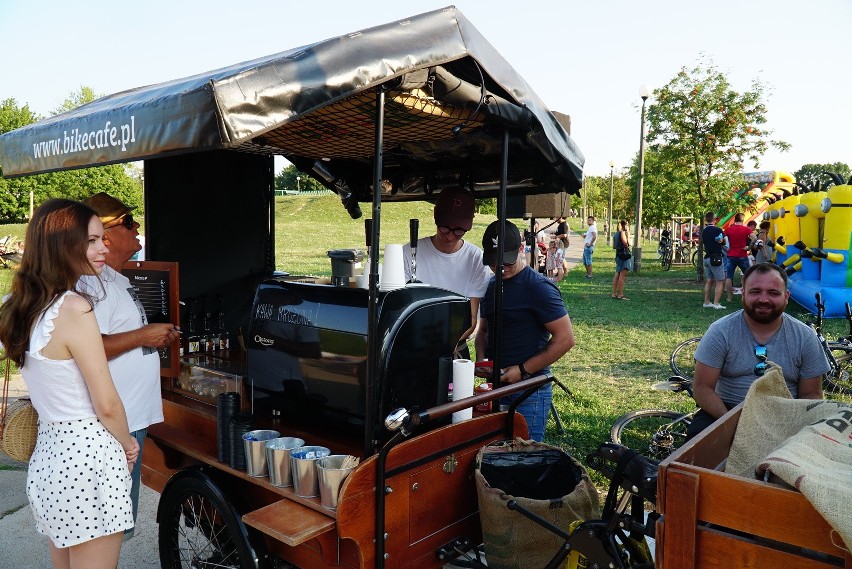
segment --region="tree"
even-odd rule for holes
[[[852,174],[852,169],[846,164],[841,162],[837,162],[832,164],[806,164],[794,173],[797,182],[807,186],[809,186],[818,181],[825,183],[830,179],[823,173],[828,172],[838,174],[846,181]]]
[[[88,103],[91,102],[100,97],[101,96],[95,93],[93,89],[82,84],[77,92],[73,92],[65,99],[61,105],[54,110],[52,114],[54,115],[69,111]]]
[[[310,176],[297,169],[294,165],[290,164],[284,168],[275,178],[275,191],[316,191],[325,190],[325,187]]]
[[[749,90],[738,92],[733,89],[724,73],[720,72],[709,59],[703,59],[691,71],[685,67],[667,84],[655,91],[647,116],[649,128],[647,138],[650,150],[658,152],[661,159],[671,167],[688,173],[697,206],[708,209],[730,200],[733,189],[742,183],[740,174],[748,161],[758,168],[760,158],[770,146],[785,150],[790,147],[786,142],[771,139],[772,132],[765,128],[767,111],[765,103],[766,87],[758,80],[754,80]],[[699,268],[699,280],[704,272]]]

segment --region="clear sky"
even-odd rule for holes
[[[770,88],[768,122],[776,137],[793,144],[789,153],[768,152],[759,168],[795,171],[804,163],[852,162],[852,39],[852,0],[716,0],[708,3],[679,0],[528,0],[524,2],[457,0],[456,5],[534,89],[550,109],[572,115],[572,135],[586,158],[586,175],[608,175],[610,159],[620,168],[627,166],[638,151],[640,128],[639,84],[646,83],[653,89],[666,83],[684,66],[693,67],[704,52],[728,75],[735,89],[745,90],[758,78]],[[203,72],[443,7],[447,4],[434,0],[417,3],[381,0],[361,2],[332,0],[296,1],[147,0],[141,3],[118,0],[0,0],[0,99],[12,98],[39,114],[50,115],[69,94],[85,84],[101,95]]]

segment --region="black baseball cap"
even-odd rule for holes
[[[483,264],[488,266],[500,264],[508,265],[513,264],[517,261],[522,242],[519,230],[514,224],[508,221],[504,222],[505,233],[504,238],[504,248],[500,263],[498,263],[498,233],[499,221],[495,221],[488,226],[485,231],[482,239],[483,253]]]

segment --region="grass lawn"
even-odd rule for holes
[[[555,388],[555,403],[566,428],[565,435],[559,435],[552,420],[548,425],[547,440],[581,460],[600,443],[608,439],[610,427],[616,418],[630,410],[651,407],[689,411],[694,406],[685,395],[653,390],[652,385],[669,377],[668,357],[673,348],[682,340],[702,334],[711,322],[737,308],[739,296],[726,311],[703,309],[702,285],[696,284],[692,267],[675,267],[670,271],[662,271],[656,259],[656,243],[644,243],[642,276],[629,275],[625,292],[631,301],[617,301],[610,298],[615,259],[613,250],[603,243],[595,250],[595,279],[585,280],[582,267],[574,268],[559,285],[574,327],[577,345],[553,367],[554,373],[571,391],[570,396]],[[351,220],[335,196],[289,196],[276,199],[276,267],[294,274],[330,275],[330,262],[325,252],[330,249],[362,247],[364,243],[364,220]],[[421,237],[434,232],[431,204],[423,202],[382,204],[382,243],[405,243],[408,239],[408,219],[415,216],[421,220]],[[480,214],[466,237],[479,246],[485,227],[496,217]],[[826,324],[831,336],[846,332],[844,320],[832,320]],[[0,269],[0,290],[7,291],[12,271]],[[0,234],[24,235],[21,226],[6,226]],[[801,309],[792,301],[788,310],[799,317]],[[366,218],[371,216],[371,204],[361,204]],[[574,231],[584,227],[575,219],[569,220]]]

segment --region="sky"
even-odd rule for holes
[[[640,135],[640,84],[655,89],[669,82],[682,67],[693,68],[703,55],[710,58],[738,91],[748,90],[755,79],[767,86],[768,126],[776,137],[793,145],[789,152],[768,151],[757,168],[749,163],[746,170],[771,169],[793,172],[806,163],[852,163],[852,74],[847,65],[852,59],[852,4],[851,0],[718,0],[700,3],[681,0],[528,0],[524,3],[476,0],[458,0],[455,5],[529,84],[549,108],[572,116],[571,134],[586,158],[585,175],[609,176],[611,160],[617,170],[628,167],[638,151]],[[141,2],[114,0],[0,0],[0,100],[11,99],[46,117],[83,84],[101,95],[197,74],[444,7],[444,2],[425,0],[417,4],[395,1],[288,0],[239,2],[215,0],[148,0]]]

